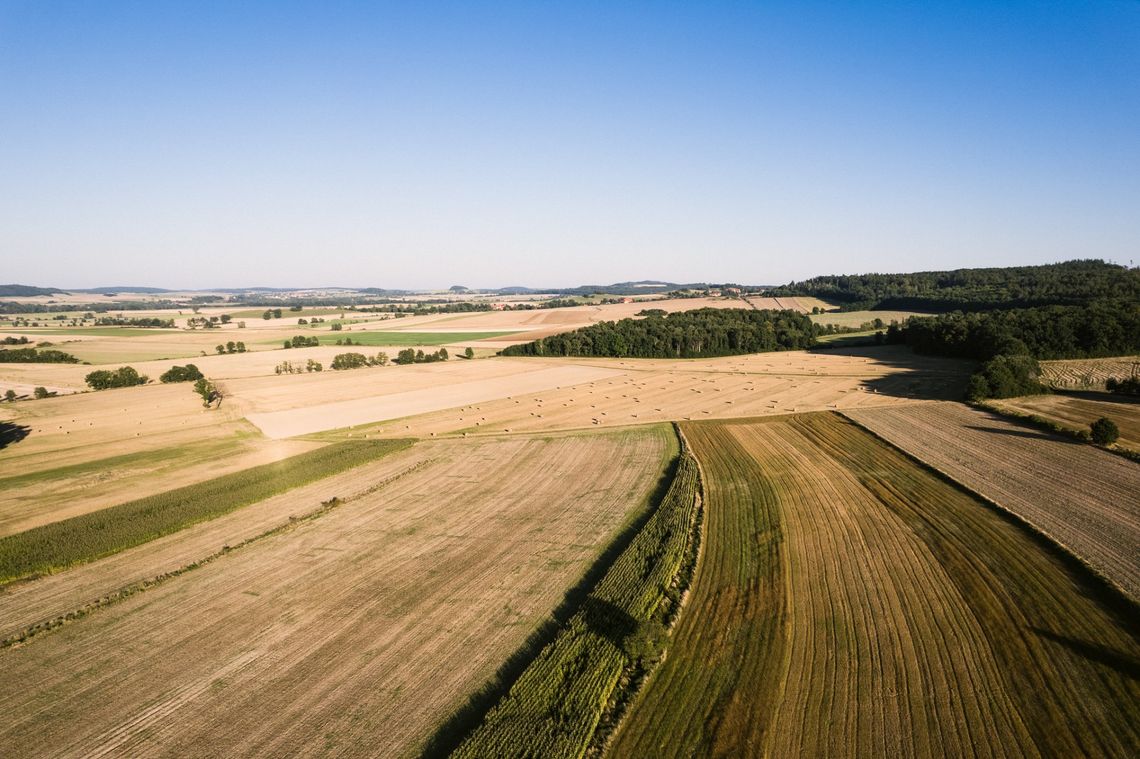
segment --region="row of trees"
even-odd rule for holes
[[[37,400],[56,396],[58,392],[52,391],[48,391],[44,386],[36,386],[33,391],[33,397]],[[4,393],[4,399],[9,402],[15,402],[19,397],[15,390],[9,389]]]
[[[816,277],[768,291],[775,297],[806,295],[839,302],[844,310],[885,309],[944,311],[1079,304],[1103,298],[1140,300],[1140,269],[1132,269],[1098,260],[1076,260],[1062,263],[1038,266],[966,269],[895,274],[874,274]]]
[[[226,343],[217,345],[215,349],[217,354],[221,355],[226,354],[243,353],[247,351],[246,345],[241,341],[229,341]]]
[[[284,341],[284,348],[287,349],[293,348],[312,347],[320,346],[319,338],[315,336],[303,336],[299,335]]]
[[[386,366],[389,362],[389,358],[387,354],[383,352],[379,352],[374,356],[367,356],[362,353],[347,353],[337,354],[330,365],[333,370],[343,370],[360,368],[372,366]]]
[[[449,358],[448,350],[441,348],[434,352],[426,353],[421,349],[406,348],[399,351],[395,360],[396,364],[406,365],[416,363],[428,363],[442,361],[447,361]]]
[[[319,362],[309,358],[305,364],[301,364],[300,362],[284,361],[278,364],[275,368],[275,374],[299,374],[323,371],[323,365]]]
[[[0,349],[0,363],[80,363],[79,359],[72,355],[62,351],[53,349],[33,348],[19,348],[17,349]]]
[[[127,318],[119,316],[120,317],[100,317],[94,321],[97,326],[117,326],[151,328],[173,328],[175,325],[174,319],[165,319],[154,317],[149,317]]]
[[[502,355],[599,356],[657,358],[697,358],[772,351],[805,349],[813,346],[820,329],[805,315],[792,311],[705,308],[696,310],[595,324],[587,327],[504,349]]]

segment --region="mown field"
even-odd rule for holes
[[[1063,438],[961,404],[932,402],[890,409],[844,412],[860,424],[1016,515],[1071,551],[1131,597],[1140,599],[1140,465],[1084,444]]]
[[[1041,361],[1042,381],[1049,386],[1062,389],[1085,390],[1103,390],[1108,378],[1124,379],[1140,372],[1140,356],[1124,356],[1111,358]]]
[[[1038,416],[1073,431],[1088,432],[1091,423],[1100,418],[1108,418],[1117,424],[1120,434],[1118,445],[1140,453],[1140,399],[1129,398],[1102,393],[1086,393],[1081,395],[1059,394],[1040,395],[991,401],[992,405],[1022,414]]]
[[[312,519],[220,555],[212,561],[0,653],[1,744],[12,756],[171,755],[416,755],[443,720],[478,691],[542,623],[624,525],[642,511],[677,449],[667,425],[631,431],[585,435],[434,442],[431,459],[391,480],[379,482]],[[98,568],[99,562],[72,571]]]
[[[320,334],[319,338],[321,345],[333,345],[338,340],[351,339],[354,344],[366,346],[397,346],[402,347],[415,346],[438,346],[461,342],[467,342],[500,337],[515,334],[515,331],[451,332],[371,331],[353,331],[346,333],[336,333]]]
[[[1140,685],[1135,676],[1140,647],[1133,625],[1136,610],[997,511],[921,467],[846,420],[832,414],[812,414],[759,422],[697,423],[682,425],[704,472],[707,514],[703,553],[665,661],[651,677],[610,746],[611,756],[1131,756],[1140,739]]]

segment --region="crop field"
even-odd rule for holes
[[[837,311],[811,315],[812,321],[818,324],[829,325],[835,325],[841,327],[857,328],[868,322],[873,322],[878,318],[886,325],[896,322],[901,323],[913,316],[924,316],[929,314],[914,311],[867,310],[861,311],[841,312]]]
[[[1111,378],[1124,379],[1140,373],[1140,356],[1126,356],[1113,358],[1040,361],[1043,382],[1052,387],[1062,389],[1087,390],[1103,390],[1107,379]]]
[[[519,437],[426,443],[431,457],[392,478],[373,482],[312,518],[217,555],[214,559],[18,645],[1,649],[0,742],[12,755],[152,755],[331,754],[415,755],[446,717],[467,701],[528,638],[626,522],[642,511],[676,451],[675,438],[666,425],[636,430],[551,437]],[[95,572],[102,561],[70,571]],[[312,485],[294,492],[313,497]]]
[[[1041,756],[1127,756],[1140,740],[1140,685],[1134,675],[1140,646],[1117,599],[1000,514],[835,414],[811,414],[756,421],[694,423],[682,425],[705,474],[706,518],[701,559],[665,660],[651,676],[610,745],[610,756],[917,756],[932,755]]]
[[[924,403],[901,408],[844,412],[858,423],[997,504],[1058,542],[1135,600],[1140,596],[1140,465],[1084,444],[1049,434],[955,403]]]
[[[828,311],[834,309],[835,305],[817,298],[809,297],[783,297],[779,298],[750,296],[743,299],[753,307],[759,309],[794,310],[803,313],[810,313],[817,308],[821,311]]]
[[[1069,429],[1087,432],[1091,423],[1102,417],[1107,417],[1116,423],[1120,431],[1119,446],[1140,452],[1140,400],[1101,393],[1094,395],[1090,393],[1082,395],[1040,395],[990,401],[993,405],[1019,413],[1039,416]]]
[[[454,332],[436,332],[432,331],[416,332],[403,331],[361,332],[354,331],[346,336],[339,333],[320,334],[319,338],[322,345],[334,344],[336,340],[348,336],[356,344],[368,346],[435,346],[448,345],[461,342],[470,342],[512,335],[514,331]]]

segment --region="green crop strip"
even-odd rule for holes
[[[696,461],[685,448],[680,455],[672,483],[658,507],[616,559],[565,626],[524,671],[505,696],[454,753],[455,757],[514,756],[579,757],[588,749],[604,716],[610,724],[614,707],[628,700],[628,694],[617,693],[625,685],[636,682],[660,659],[667,634],[666,624],[673,617],[685,585],[677,579],[692,564],[699,511],[699,476]]]
[[[370,441],[346,441],[278,461],[39,527],[0,539],[0,584],[49,573],[104,557],[225,514],[247,505],[366,463],[411,445],[411,440],[374,440]]]

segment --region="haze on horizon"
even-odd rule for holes
[[[1140,192],[1140,2],[791,4],[783,3],[372,4],[368,3],[100,4],[0,1],[0,246],[5,282],[75,288],[125,284],[172,288],[333,285],[402,288],[567,286],[641,280],[779,283],[819,274],[1044,263],[1075,258],[1100,258],[1126,264],[1138,257]]]

